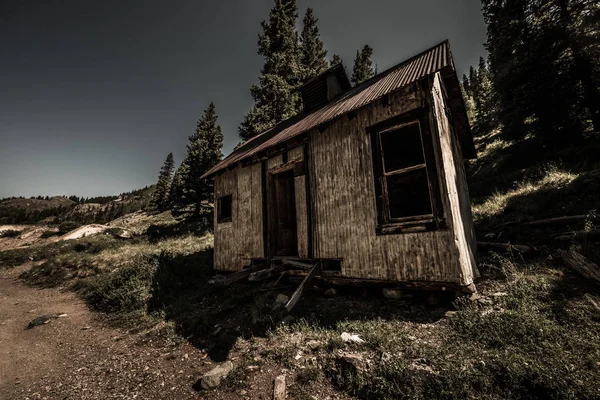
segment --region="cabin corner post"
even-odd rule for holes
[[[442,80],[439,71],[434,76],[430,78],[428,88],[430,92],[428,97],[431,103],[432,131],[437,133],[438,148],[440,153],[439,158],[442,164],[444,193],[449,207],[447,211],[449,229],[451,230],[458,256],[458,279],[461,286],[468,287],[472,286],[475,278],[478,274],[471,235],[468,233],[472,231],[472,219],[470,211],[470,204],[465,203],[468,199],[463,192],[468,193],[464,169],[457,164],[462,164],[462,159],[460,155],[460,149],[456,143],[456,139],[452,137],[453,133],[448,116],[449,111],[444,98],[444,89]]]

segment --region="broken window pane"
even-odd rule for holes
[[[415,122],[392,131],[380,133],[383,156],[384,172],[390,172],[425,163],[423,152],[419,123]]]
[[[391,218],[399,218],[432,214],[432,209],[430,199],[427,175],[425,167],[412,171],[386,177],[386,182],[387,186],[389,210]]]

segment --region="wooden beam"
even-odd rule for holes
[[[304,290],[309,283],[312,279],[318,272],[321,266],[321,261],[317,261],[314,265],[308,274],[293,294],[288,302],[285,307],[288,312],[292,310],[299,300],[302,295]]]
[[[550,224],[554,224],[574,222],[585,221],[589,217],[586,215],[577,215],[573,216],[567,216],[551,218],[534,221],[526,222],[522,225],[530,226]],[[600,218],[590,218],[593,221],[598,221]]]
[[[567,251],[558,248],[557,253],[563,260],[566,265],[570,268],[574,270],[584,277],[588,279],[592,279],[599,283],[600,283],[600,267],[596,264],[590,261],[578,252],[571,250]]]
[[[284,259],[283,261],[282,259],[282,263],[288,265],[302,269],[309,270],[313,267],[313,264],[310,264],[302,262],[292,260],[288,259]]]
[[[252,273],[268,268],[268,264],[262,263],[250,267],[241,271],[235,272],[225,277],[221,282],[225,287],[235,282],[243,279],[251,275]]]
[[[285,265],[282,264],[268,269],[264,269],[256,272],[251,273],[248,278],[249,281],[260,281],[271,278],[271,277],[275,276],[287,268]]]

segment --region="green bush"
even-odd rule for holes
[[[147,302],[150,298],[151,286],[157,266],[155,258],[139,257],[128,265],[117,269],[110,273],[102,274],[77,282],[75,288],[92,309],[102,312],[111,313],[127,313],[146,309]]]

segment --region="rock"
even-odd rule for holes
[[[273,400],[285,400],[286,396],[286,386],[285,375],[280,375],[275,378],[274,384],[273,395]]]
[[[346,332],[344,332],[341,334],[341,338],[344,342],[348,343],[350,342],[359,344],[364,343],[364,340],[359,337],[358,335],[354,334],[350,334]]]
[[[401,298],[402,296],[402,291],[398,289],[390,288],[382,288],[382,293],[384,297],[385,298],[389,300],[397,300]]]
[[[55,313],[53,314],[49,314],[43,315],[34,319],[30,322],[26,328],[27,329],[31,329],[37,326],[38,326],[49,323],[51,319],[55,319],[60,317],[63,313]]]
[[[84,326],[80,329],[83,330],[88,330],[92,328],[89,326]]]
[[[355,354],[349,353],[344,353],[336,358],[336,363],[337,367],[341,372],[350,376],[355,376],[361,371],[366,371],[367,367],[365,360],[360,356]]]
[[[200,380],[200,387],[205,390],[210,390],[218,387],[222,380],[234,369],[234,365],[231,361],[227,361],[217,366],[210,371],[203,375]]]
[[[324,293],[325,296],[328,297],[335,297],[333,296],[337,295],[337,290],[334,288],[328,288]]]
[[[493,297],[500,297],[505,296],[508,294],[505,292],[497,292],[492,294]]]
[[[282,294],[278,294],[276,298],[275,303],[277,305],[285,305],[288,303],[289,299],[290,298],[286,295]]]
[[[446,311],[445,313],[445,317],[450,317],[454,316],[457,312],[458,311],[453,311],[449,310],[451,311]]]

